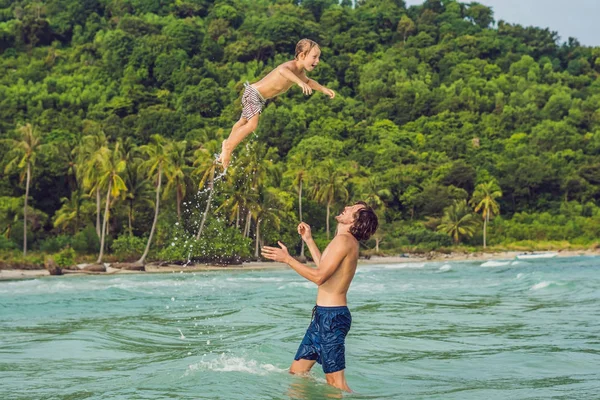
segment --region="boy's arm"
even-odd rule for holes
[[[281,65],[278,69],[279,74],[286,79],[295,83],[299,85],[302,89],[304,94],[312,94],[312,89],[306,82],[293,72],[290,68],[285,65]]]
[[[305,73],[306,72],[302,72],[302,78],[308,85],[310,87],[314,90],[319,91],[323,93],[331,98],[335,98],[335,92],[334,92],[330,89],[324,86],[323,86],[316,81],[307,77]]]

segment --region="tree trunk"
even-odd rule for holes
[[[141,257],[137,262],[139,264],[144,264],[146,258],[149,252],[149,250],[152,240],[154,232],[156,228],[159,211],[160,199],[160,193],[162,178],[162,167],[163,166],[159,165],[158,170],[158,181],[156,194],[156,198],[155,213],[150,233],[146,247]]]
[[[483,244],[484,250],[486,247],[486,238],[487,224],[489,217],[489,213],[486,213],[486,215],[484,219],[483,239]]]
[[[239,204],[236,211],[236,229],[239,229],[240,215],[240,209]]]
[[[379,252],[379,244],[381,240],[380,238],[375,238],[376,244],[376,248],[375,248],[377,255]]]
[[[299,191],[298,190],[299,204],[299,221],[303,223],[302,206],[302,196],[303,182],[304,181],[300,180]],[[304,240],[301,240],[301,244],[300,257],[303,257],[304,255],[305,248],[305,244]]]
[[[244,232],[244,237],[248,237],[250,232],[251,222],[251,211],[249,210],[247,214],[245,227]]]
[[[29,161],[27,164],[26,193],[25,192],[24,210],[24,216],[23,239],[23,254],[25,258],[27,254],[27,209],[28,203],[29,191],[31,176],[31,165]]]
[[[96,218],[96,231],[99,238],[100,238],[101,234],[100,214],[101,210],[101,201],[100,190],[99,186],[97,186],[96,191],[96,201],[97,199],[96,209],[97,213]]]
[[[326,222],[327,240],[331,239],[330,238],[330,225],[329,221],[330,217],[330,206],[331,202],[329,200],[327,204]]]
[[[176,199],[177,205],[177,215],[178,221],[180,224],[181,220],[181,207],[182,195],[181,190],[179,185],[177,185],[176,191],[177,197],[177,201]]]
[[[106,233],[106,229],[108,221],[108,217],[110,204],[110,194],[112,186],[112,180],[109,180],[105,209],[104,217],[102,227],[101,237],[100,250],[99,256],[96,263],[101,263],[103,258],[105,238]]]
[[[260,227],[261,219],[257,219],[256,230],[255,252],[255,258],[259,259],[258,258],[259,256],[259,252],[260,232]]]
[[[130,199],[129,204],[128,220],[128,224],[129,234],[131,238],[133,236],[132,229],[133,210],[133,199]]]
[[[202,233],[210,207],[213,194],[214,184],[214,180],[215,168],[213,167],[210,174],[209,193],[207,203],[204,214],[201,221],[200,227],[196,236],[197,241],[200,237]]]

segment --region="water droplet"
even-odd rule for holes
[[[210,340],[207,340],[207,345],[210,345]]]
[[[172,296],[171,301],[174,302],[175,300],[174,296],[173,298]]]

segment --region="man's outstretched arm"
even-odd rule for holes
[[[280,262],[286,263],[299,274],[306,279],[320,286],[328,280],[339,267],[346,256],[348,252],[347,238],[340,235],[335,237],[331,243],[325,257],[321,258],[319,266],[316,268],[309,267],[299,262],[289,255],[286,246],[279,242],[280,248],[266,246],[262,248],[262,254],[265,258]]]

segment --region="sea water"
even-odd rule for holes
[[[287,371],[310,320],[317,287],[288,269],[105,276],[71,276],[0,282],[0,399],[311,399],[328,398],[377,399],[600,399],[600,258],[589,257],[523,261],[382,264],[360,265],[348,295],[353,321],[346,343],[347,381],[355,393],[348,395],[328,386],[318,363],[308,377],[291,376]]]

